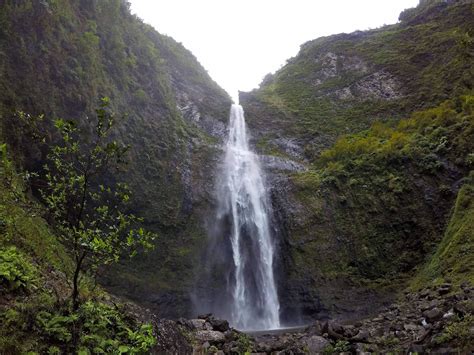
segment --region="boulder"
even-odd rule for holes
[[[198,315],[198,319],[204,320],[208,320],[212,318],[213,318],[213,314],[211,313],[206,313],[208,314],[204,314]]]
[[[468,314],[474,314],[474,301],[472,300],[468,300],[464,301],[461,301],[456,303],[453,308],[455,314],[459,315],[457,316],[463,317]]]
[[[368,342],[369,334],[370,333],[366,330],[359,330],[359,331],[356,335],[351,338],[351,341],[358,343],[363,343]]]
[[[342,326],[343,335],[347,338],[351,338],[358,334],[359,331],[358,330],[355,326],[351,325],[346,325]]]
[[[223,333],[221,332],[210,330],[201,330],[196,332],[195,336],[196,340],[197,340],[202,343],[209,342],[211,345],[216,344],[224,343],[225,341],[225,337]]]
[[[428,328],[430,329],[425,329],[423,332],[419,333],[415,340],[415,343],[421,343],[425,341],[430,334],[431,336],[432,330],[432,329]]]
[[[175,321],[160,319],[153,322],[156,333],[156,340],[157,342],[155,346],[154,351],[159,354],[187,354],[192,353],[192,347],[187,338],[180,330],[180,328]]]
[[[330,321],[329,323],[328,321],[328,332],[327,332],[330,338],[337,340],[345,339],[344,330],[343,326],[338,323],[334,321]]]
[[[188,321],[195,330],[209,330],[211,329],[207,329],[207,325],[205,320],[201,319],[192,319]]]
[[[432,292],[428,289],[426,289],[422,290],[419,294],[419,297],[422,298],[427,298],[431,293]]]
[[[444,314],[439,308],[435,307],[435,308],[423,312],[423,315],[428,323],[433,323],[441,319],[443,319],[442,318]]]
[[[316,322],[307,328],[306,328],[305,332],[308,334],[321,335],[324,333],[323,329],[322,324],[320,321],[316,321]]]
[[[323,351],[330,343],[328,340],[321,336],[314,335],[304,340],[305,344],[309,353],[309,354],[313,354],[322,353]]]
[[[449,321],[447,322],[454,320],[456,318],[456,314],[454,313],[454,309],[450,309],[448,312],[443,315],[443,320],[445,321]]]
[[[437,290],[439,295],[443,295],[447,294],[451,291],[452,287],[452,285],[448,283],[444,283],[446,284],[442,284]]]
[[[418,332],[423,329],[425,329],[421,326],[415,325],[416,324],[408,323],[410,324],[405,324],[403,328],[407,331],[414,332]]]
[[[226,342],[230,342],[235,340],[239,336],[239,332],[235,330],[231,329],[233,330],[229,330],[225,332],[224,333],[224,337],[225,335]]]
[[[210,320],[209,318],[209,322],[212,327],[212,329],[216,331],[225,332],[229,330],[230,328],[229,324],[227,320],[217,319],[215,319],[211,318]]]
[[[272,337],[258,343],[255,348],[256,351],[266,353],[272,353],[282,351],[286,349],[288,344],[286,342],[284,338],[276,337]]]

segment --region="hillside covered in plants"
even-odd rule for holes
[[[473,3],[464,1],[421,1],[418,7],[402,12],[399,23],[372,30],[324,37],[303,44],[299,53],[277,72],[267,75],[257,90],[239,93],[257,150],[267,158],[272,184],[272,197],[281,234],[281,249],[283,306],[289,317],[299,312],[303,318],[317,313],[358,317],[376,304],[383,305],[407,287],[415,289],[449,282],[458,285],[472,281],[473,246],[472,219],[468,204],[471,180],[473,144],[473,123],[472,100],[474,71],[472,23],[474,19]],[[460,214],[458,205],[462,199],[466,210]]]
[[[206,214],[212,181],[207,174],[207,166],[217,159],[218,150],[215,145],[224,134],[230,98],[211,78],[191,53],[171,38],[160,34],[130,13],[129,4],[121,0],[93,1],[22,1],[1,1],[0,24],[0,107],[3,129],[2,140],[9,144],[17,166],[32,171],[40,171],[48,152],[45,146],[28,137],[28,127],[20,123],[18,112],[35,116],[41,114],[45,117],[43,130],[48,144],[55,142],[53,119],[73,120],[79,127],[88,129],[102,97],[110,98],[110,107],[117,115],[117,122],[113,135],[120,143],[131,146],[127,156],[128,165],[119,172],[119,178],[127,182],[133,193],[131,207],[136,214],[145,218],[148,229],[162,233],[155,250],[112,275],[103,275],[104,281],[110,287],[129,296],[140,295],[140,299],[166,314],[174,315],[188,312],[190,308],[187,294],[193,283],[193,275],[198,253],[206,234],[202,221]]]

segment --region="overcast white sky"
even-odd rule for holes
[[[416,6],[419,0],[130,0],[133,12],[160,32],[169,35],[192,51],[214,80],[236,98],[237,90],[246,91],[256,87],[267,73],[273,72],[283,65],[287,59],[296,55],[300,45],[309,40],[332,34],[374,28],[397,22],[398,16],[403,9]]]

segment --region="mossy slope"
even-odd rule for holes
[[[471,172],[465,183],[459,191],[446,231],[434,254],[430,259],[425,267],[424,266],[413,282],[413,286],[417,288],[429,285],[434,285],[449,281],[458,286],[464,282],[474,284],[474,254],[473,250],[474,246],[474,195],[473,172]]]
[[[81,328],[78,332],[77,348],[83,354],[125,352],[134,353],[148,351],[155,343],[152,325],[143,324],[134,317],[120,304],[113,306],[109,295],[86,276],[82,281],[80,296],[83,303],[77,312],[71,311],[71,287],[69,283],[73,273],[73,261],[65,248],[56,237],[52,228],[41,216],[45,214],[44,208],[32,199],[25,179],[26,175],[17,173],[4,144],[0,144],[0,350],[1,354],[56,354],[73,352],[73,329]]]
[[[120,117],[115,135],[118,140],[131,146],[127,169],[118,173],[132,187],[134,212],[146,219],[149,228],[161,234],[152,256],[140,260],[140,265],[124,265],[121,272],[109,278],[115,289],[137,299],[142,299],[151,294],[159,301],[163,286],[168,286],[181,295],[185,295],[191,284],[194,259],[188,255],[198,255],[205,233],[201,217],[209,205],[209,190],[200,187],[210,185],[213,180],[208,172],[212,169],[217,152],[213,145],[221,137],[208,127],[223,126],[231,99],[212,79],[191,53],[171,38],[160,34],[130,13],[129,4],[123,0],[85,1],[60,0],[36,1],[29,0],[13,1],[0,1],[0,113],[7,141],[15,152],[17,160],[30,170],[40,170],[46,152],[24,138],[24,133],[16,129],[15,112],[22,111],[31,114],[44,114],[48,120],[57,117],[74,121],[87,130],[100,97],[106,96],[110,98],[112,110]],[[143,268],[153,270],[153,274],[140,272]],[[191,113],[185,110],[191,106]]]
[[[471,260],[468,252],[472,246],[472,230],[464,225],[469,223],[469,180],[463,179],[473,167],[472,156],[474,131],[473,96],[466,96],[458,100],[448,101],[436,108],[416,112],[408,119],[402,120],[395,126],[376,123],[367,131],[341,137],[333,146],[322,153],[319,161],[306,171],[290,174],[290,184],[283,197],[274,197],[277,203],[287,206],[287,214],[281,217],[286,237],[282,253],[286,271],[285,280],[287,297],[302,297],[290,294],[300,285],[319,297],[327,311],[339,313],[351,312],[369,302],[368,311],[378,300],[368,301],[373,293],[400,290],[413,275],[415,269],[421,267],[437,247],[448,224],[449,214],[460,186],[465,184],[458,198],[457,206],[467,207],[462,210],[458,207],[444,237],[454,235],[452,244],[447,250],[446,241],[440,243],[438,254],[447,253],[442,262],[434,258],[432,262],[450,265],[454,259],[461,263],[447,267],[457,280],[473,277],[468,266]],[[463,259],[467,268],[460,267]]]
[[[306,171],[292,172],[275,169],[269,171],[269,180],[278,182],[272,188],[272,198],[276,216],[276,226],[281,236],[280,263],[281,269],[279,285],[284,316],[291,320],[299,311],[303,318],[330,314],[349,317],[372,311],[398,293],[428,263],[419,287],[446,273],[454,280],[471,279],[473,274],[448,260],[463,260],[469,264],[463,251],[472,248],[472,230],[459,230],[459,246],[439,244],[443,237],[454,235],[459,222],[448,222],[458,192],[472,168],[473,141],[472,90],[474,86],[473,38],[474,6],[470,1],[421,1],[416,8],[406,10],[401,14],[399,23],[371,30],[323,37],[303,44],[299,53],[275,73],[266,77],[258,89],[240,95],[256,148],[265,154],[294,160],[306,167]],[[438,247],[446,251],[446,265],[431,258]],[[467,212],[459,209],[453,218]]]
[[[431,1],[412,10],[409,19],[402,16],[403,20],[399,23],[368,31],[360,31],[320,38],[303,44],[297,56],[288,60],[287,64],[273,75],[268,75],[257,90],[247,93],[241,93],[241,102],[245,107],[249,123],[255,130],[265,132],[274,138],[289,136],[299,139],[306,158],[312,160],[317,158],[322,150],[332,144],[338,136],[368,128],[376,120],[397,120],[416,110],[432,107],[447,99],[458,96],[472,89],[474,73],[472,24],[474,20],[474,4],[463,1]]]

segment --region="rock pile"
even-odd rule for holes
[[[383,309],[376,316],[351,323],[333,320],[317,321],[309,327],[296,329],[281,330],[265,333],[246,334],[231,328],[226,320],[215,319],[210,313],[191,320],[182,319],[158,330],[163,341],[163,346],[160,353],[173,354],[229,354],[234,355],[245,354],[262,355],[266,354],[279,355],[347,353],[357,354],[393,352],[398,353],[408,352],[445,354],[450,353],[471,353],[474,348],[474,288],[465,282],[458,291],[453,291],[451,284],[447,283],[439,286],[425,289],[419,292],[406,292],[400,301]]]

